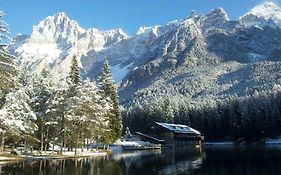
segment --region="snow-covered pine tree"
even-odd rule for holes
[[[71,106],[68,117],[72,124],[72,129],[75,141],[75,147],[83,145],[83,141],[87,140],[102,141],[99,138],[106,135],[108,130],[108,122],[104,116],[105,112],[110,108],[106,105],[106,101],[101,98],[103,97],[99,94],[99,90],[95,83],[88,79],[83,81],[82,85],[77,88],[77,94],[70,98]]]
[[[41,73],[41,74],[35,76],[32,80],[30,91],[31,97],[30,104],[34,112],[36,113],[37,117],[36,123],[39,129],[38,130],[37,136],[41,143],[41,151],[45,150],[44,149],[44,140],[46,139],[48,131],[47,132],[47,127],[46,123],[51,121],[50,120],[52,119],[50,113],[48,113],[51,104],[50,103],[52,96],[53,98],[54,92],[54,85],[52,81],[52,78],[47,70],[44,69]]]
[[[56,129],[57,133],[54,134],[56,134],[54,137],[53,143],[58,144],[60,144],[61,148],[61,154],[62,152],[66,142],[66,136],[68,128],[68,121],[66,116],[67,114],[66,110],[67,111],[69,110],[68,93],[68,86],[64,87],[55,89],[53,97],[50,100],[50,104],[48,112],[54,119],[58,124],[57,128]]]
[[[1,9],[0,11],[0,43],[4,43],[3,42],[3,40],[8,39],[8,40],[10,39],[8,35],[6,34],[9,34],[8,27],[7,28],[8,24],[4,21],[2,19],[5,14]],[[2,45],[4,44],[0,44]]]
[[[162,108],[164,111],[164,115],[163,117],[165,118],[165,122],[173,123],[174,121],[174,111],[171,103],[169,99],[165,99],[163,103],[163,108]]]
[[[108,111],[107,116],[109,120],[109,129],[110,127],[112,131],[110,140],[113,142],[117,140],[121,135],[122,130],[121,113],[120,113],[118,97],[117,91],[117,87],[113,80],[112,79],[111,73],[110,66],[107,60],[104,61],[104,65],[102,68],[102,73],[100,77],[99,78],[99,83],[100,87],[103,92],[104,96],[108,99],[109,103],[111,103],[112,107],[112,109]]]
[[[81,81],[80,72],[77,59],[76,60],[76,56],[74,56],[71,63],[70,70],[68,78],[68,84],[69,86],[67,92],[67,99],[66,99],[69,106],[69,110],[65,111],[67,115],[66,116],[66,121],[70,121],[68,123],[69,125],[64,127],[69,131],[64,134],[68,141],[68,145],[71,146],[75,146],[76,149],[78,144],[78,143],[81,138],[80,137],[81,133],[80,132],[80,126],[84,116],[80,115],[82,111],[78,111],[80,112],[79,114],[73,111],[76,111],[77,106],[76,102],[79,98],[78,94],[79,90],[81,87]]]
[[[78,62],[76,58],[77,57],[73,57],[71,64],[69,78],[70,78],[70,82],[73,84],[77,84],[75,85],[81,84],[80,70],[79,69]]]
[[[0,111],[1,130],[5,132],[5,137],[8,137],[16,142],[20,140],[13,140],[16,138],[27,141],[26,139],[32,139],[34,142],[34,133],[37,128],[37,127],[34,122],[36,120],[36,116],[29,105],[29,96],[25,87],[21,87],[18,89],[13,91],[8,94],[7,93],[6,101],[3,107]]]
[[[12,56],[8,54],[4,44],[3,45],[3,40],[8,39],[9,39],[8,35],[9,33],[7,28],[7,24],[5,21],[1,20],[4,15],[4,11],[0,11],[0,83],[0,107],[2,106],[5,100],[4,99],[5,95],[11,91],[15,84],[14,83],[13,76],[15,75],[16,71],[15,64],[12,59]]]

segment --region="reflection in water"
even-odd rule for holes
[[[203,174],[214,175],[281,175],[281,148],[279,147],[226,147],[206,147],[202,154],[200,150],[193,149],[189,148],[175,148],[163,149],[160,151],[136,151],[116,153],[110,156],[94,158],[84,158],[78,159],[56,160],[27,161],[19,162],[11,162],[7,164],[2,164],[5,162],[0,162],[0,174],[11,175],[180,175],[199,175]]]
[[[206,148],[206,158],[204,159],[203,166],[204,168],[199,171],[202,172],[207,172],[211,175],[226,175],[224,174],[231,175],[281,175],[281,146],[272,147],[268,147],[255,146],[251,147],[222,147]]]
[[[190,172],[195,168],[199,166],[202,162],[202,155],[199,150],[190,147],[184,148],[182,147],[177,149],[173,148],[163,149],[161,152],[160,150],[156,151],[151,151],[125,152],[120,154],[116,154],[111,157],[113,160],[117,161],[122,168],[124,175],[145,175],[150,174],[148,175],[169,174],[174,174],[178,172],[186,172],[184,173]]]
[[[122,171],[116,162],[108,160],[107,156],[102,158],[94,158],[96,159],[88,158],[75,159],[57,160],[52,160],[30,161],[25,161],[11,165],[12,164],[3,165],[2,174],[17,175],[92,175],[96,174],[103,175],[109,175],[111,174],[122,175]]]
[[[171,174],[173,175],[178,173],[181,174],[192,174],[192,172],[196,169],[200,168],[202,164],[204,155],[206,154],[202,153],[201,152],[201,151],[195,148],[187,147],[182,147],[174,150],[167,150],[165,156],[166,154],[166,160],[171,160],[167,162],[167,163],[160,172],[161,172],[161,174],[169,175]]]

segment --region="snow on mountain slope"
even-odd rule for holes
[[[266,2],[262,4],[255,7],[248,12],[242,17],[241,16],[241,21],[246,27],[257,26],[263,27],[264,26],[270,26],[275,28],[276,26],[281,27],[281,8],[277,5],[274,3],[270,1],[266,1]]]
[[[123,67],[119,64],[112,66],[111,69],[112,75],[114,80],[118,82],[121,82],[128,73],[130,70],[129,68],[134,64],[132,63]]]
[[[81,68],[84,68],[80,58],[92,50],[98,52],[103,50],[127,38],[127,35],[120,29],[111,30],[103,32],[94,28],[86,30],[80,27],[77,22],[69,19],[65,13],[59,13],[53,16],[50,16],[38,23],[38,25],[34,26],[30,36],[19,35],[15,37],[13,42],[9,47],[10,51],[19,58],[19,62],[21,66],[25,66],[36,73],[41,72],[45,68],[50,69],[53,74],[59,79],[68,75],[70,64],[70,60],[75,56],[79,59]]]
[[[264,3],[255,7],[248,12],[247,14],[251,14],[255,15],[259,17],[262,17],[266,19],[274,18],[275,19],[281,19],[281,8],[276,4],[270,1],[268,1]]]
[[[224,24],[229,21],[229,18],[227,14],[223,8],[218,8],[213,10],[208,14],[201,20],[202,27],[204,31],[209,31],[214,29],[223,27]]]
[[[59,13],[54,16],[50,16],[45,19],[45,20],[41,21],[38,25],[33,27],[32,33],[29,39],[29,42],[36,43],[63,43],[67,44],[69,43],[73,43],[78,40],[78,38],[80,34],[85,32],[85,30],[79,26],[77,22],[71,20],[67,17],[65,13]]]
[[[47,62],[45,63],[52,63],[55,59],[59,57],[59,56],[62,52],[55,43],[43,43],[39,45],[35,43],[28,43],[23,45],[20,48],[16,49],[16,52],[21,53],[23,57],[27,57],[31,59],[25,60],[21,60],[25,62],[20,62],[23,64],[31,64],[35,62],[39,59],[44,59],[42,60]]]
[[[17,56],[22,66],[26,66],[31,70],[38,73],[44,68],[48,68],[59,79],[68,75],[71,60],[75,55],[78,59],[84,77],[97,77],[105,57],[109,60],[112,70],[113,77],[120,85],[120,99],[124,104],[136,100],[142,101],[146,99],[153,100],[157,94],[171,98],[171,95],[192,101],[191,99],[212,98],[220,98],[229,95],[245,95],[244,91],[250,92],[254,89],[263,90],[271,87],[275,83],[280,83],[277,74],[281,74],[280,62],[281,58],[281,7],[271,2],[266,2],[255,7],[237,20],[231,20],[223,8],[214,9],[204,16],[193,11],[186,19],[172,21],[164,25],[158,25],[147,27],[140,27],[134,36],[127,36],[120,28],[107,31],[100,31],[94,28],[90,29],[82,29],[76,21],[70,20],[63,12],[48,17],[33,28],[31,35],[19,35],[14,38],[14,42],[10,44],[9,50]],[[277,77],[276,82],[270,78],[261,80],[264,85],[260,83],[260,79],[251,76],[253,72],[263,72],[258,76],[269,75]],[[276,65],[267,61],[277,61]],[[224,78],[227,77],[234,81],[228,81]],[[259,69],[269,70],[268,72],[257,70]],[[258,84],[262,88],[257,88]]]

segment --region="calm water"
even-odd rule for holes
[[[213,175],[281,175],[281,147],[247,147],[242,148],[234,147],[205,147],[203,151],[187,149],[168,150],[164,150],[156,152],[151,151],[131,152],[120,153],[107,157],[80,159],[76,160],[72,159],[66,160],[54,160],[32,161],[17,162],[8,164],[0,164],[0,174],[9,175],[194,175],[208,174]]]

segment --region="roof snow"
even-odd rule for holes
[[[192,133],[200,135],[201,133],[198,131],[190,127],[185,125],[177,124],[163,123],[157,122],[155,123],[167,129],[176,133]]]

